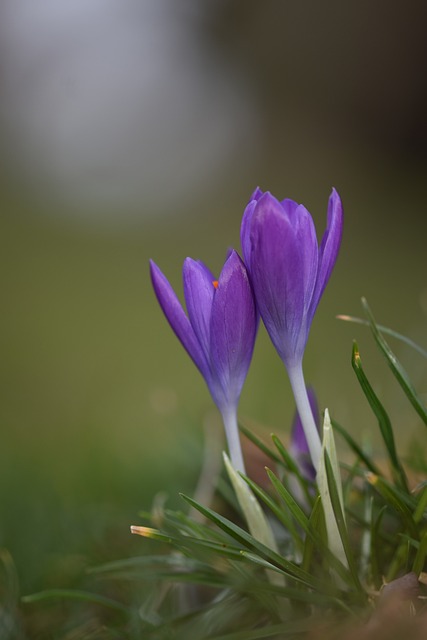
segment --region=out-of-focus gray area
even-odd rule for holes
[[[129,552],[127,527],[140,507],[147,508],[156,490],[166,489],[174,501],[178,490],[193,491],[203,444],[203,423],[213,407],[203,381],[162,317],[149,283],[148,258],[154,258],[179,291],[182,261],[187,255],[204,260],[218,273],[229,245],[239,248],[239,219],[255,186],[304,203],[313,214],[320,238],[324,228],[327,201],[332,185],[341,193],[345,209],[345,230],[340,256],[314,321],[305,359],[306,378],[316,389],[320,405],[364,442],[377,446],[377,425],[350,367],[352,339],[357,337],[365,369],[393,422],[399,446],[423,435],[420,422],[375,348],[367,329],[336,321],[336,313],[361,315],[360,296],[366,295],[378,320],[426,346],[427,290],[426,276],[427,128],[427,5],[423,2],[333,2],[229,0],[1,0],[0,5],[0,252],[3,308],[0,323],[0,493],[0,544],[10,548],[29,585],[40,587],[42,566],[60,572],[57,554],[67,549],[96,548],[97,560],[111,559],[104,539],[119,541]],[[267,434],[273,430],[286,439],[295,407],[285,372],[261,326],[253,362],[241,399],[240,416]],[[426,362],[406,345],[390,341],[422,396],[426,397]],[[36,539],[39,557],[32,553]]]
[[[256,173],[266,148],[276,150],[274,140],[281,144],[283,157],[277,168],[285,180],[290,158],[321,146],[326,163],[330,154],[327,147],[337,139],[349,146],[363,144],[404,162],[425,161],[427,138],[427,92],[425,80],[426,46],[426,11],[424,3],[413,3],[403,11],[398,3],[340,3],[284,2],[208,1],[136,0],[91,2],[59,0],[3,0],[0,17],[0,52],[2,64],[1,117],[5,176],[14,175],[29,194],[52,199],[67,208],[108,213],[144,202],[161,211],[182,197],[187,202],[206,188],[214,188],[223,170],[239,172],[250,165]]]
[[[112,2],[24,1],[4,1],[0,29],[3,66],[2,119],[7,169],[21,177],[37,198],[42,194],[77,213],[80,208],[106,215],[142,202],[159,212],[170,208],[177,199],[191,200],[190,194],[201,192],[205,186],[210,186],[229,153],[235,152],[239,139],[256,126],[255,110],[244,81],[220,53],[205,43],[201,32],[205,18],[202,7],[187,2],[179,3],[164,0]]]

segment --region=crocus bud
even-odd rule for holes
[[[244,381],[246,377],[252,356],[258,323],[258,316],[251,286],[245,266],[236,252],[232,250],[226,260],[218,280],[202,262],[186,258],[183,268],[184,294],[188,315],[187,315],[167,279],[154,262],[150,262],[151,279],[157,298],[170,325],[205,379],[213,399],[222,415],[224,423],[233,465],[238,470],[244,470],[238,434],[237,419],[237,406]]]

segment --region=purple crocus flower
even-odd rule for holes
[[[279,201],[268,192],[264,193],[257,187],[245,209],[241,229],[241,241],[244,259],[249,272],[258,308],[271,339],[279,355],[287,368],[298,409],[304,428],[313,464],[317,471],[321,452],[320,440],[309,405],[302,369],[302,361],[313,317],[330,276],[336,260],[342,237],[343,213],[340,197],[334,188],[329,199],[326,230],[319,247],[312,217],[305,207],[289,199]]]
[[[156,296],[169,323],[177,336],[205,379],[213,399],[221,413],[225,428],[232,463],[237,470],[244,471],[244,467],[237,426],[237,407],[242,387],[247,374],[252,356],[258,323],[258,316],[251,286],[245,266],[236,252],[232,250],[226,260],[218,280],[202,262],[187,258],[184,263],[183,270],[184,294],[188,315],[185,312],[170,284],[157,265],[150,260],[151,277]]]

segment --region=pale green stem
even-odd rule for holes
[[[321,454],[321,443],[318,430],[315,421],[311,408],[304,379],[302,367],[302,363],[299,363],[287,369],[296,404],[297,410],[301,420],[306,438],[312,463],[317,474],[319,466]]]
[[[240,441],[236,409],[231,408],[221,412],[224,425],[231,462],[235,470],[245,474],[245,469]]]

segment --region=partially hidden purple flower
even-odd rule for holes
[[[316,477],[316,471],[310,459],[309,447],[300,416],[297,409],[292,424],[290,446],[290,452],[294,458],[300,470],[303,477],[310,481],[314,481]],[[307,393],[312,414],[318,430],[319,430],[319,410],[316,396],[312,387],[307,387]]]
[[[245,266],[236,251],[231,251],[226,260],[218,280],[202,262],[186,258],[183,268],[184,295],[187,311],[186,313],[167,279],[155,263],[150,260],[150,272],[155,293],[169,324],[204,377],[213,399],[222,415],[225,427],[232,461],[235,468],[244,471],[237,428],[237,406],[244,381],[246,377],[252,356],[258,323],[258,315],[251,286]]]
[[[279,201],[268,192],[264,193],[257,187],[245,211],[241,227],[241,241],[244,260],[249,272],[260,314],[275,347],[286,366],[291,366],[302,359],[310,328],[316,309],[330,276],[337,257],[342,235],[343,213],[341,201],[337,191],[333,188],[329,201],[327,215],[327,227],[319,247],[312,218],[305,206],[288,199]]]

